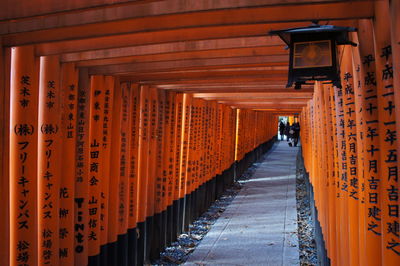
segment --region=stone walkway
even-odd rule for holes
[[[298,147],[289,147],[286,141],[280,141],[265,156],[255,173],[250,179],[245,181],[243,188],[210,230],[184,265],[285,265],[299,265],[299,256],[297,232],[296,187],[296,155],[298,151]]]

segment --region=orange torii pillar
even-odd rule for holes
[[[111,135],[110,146],[110,165],[109,194],[109,203],[107,240],[108,244],[108,259],[107,261],[109,265],[117,265],[119,256],[118,255],[118,205],[119,207],[118,198],[118,193],[120,173],[121,136],[122,104],[122,93],[119,80],[115,80],[114,85],[115,90],[114,91],[112,105],[113,105],[111,123],[112,126],[110,131]]]
[[[329,200],[327,208],[328,208],[327,212],[329,213],[327,233],[329,237],[328,238],[328,254],[333,266],[335,262],[333,262],[336,258],[336,239],[335,228],[336,206],[335,173],[335,150],[333,149],[335,144],[334,139],[334,133],[332,117],[331,112],[332,112],[331,108],[333,99],[332,100],[331,94],[332,86],[323,85],[325,109],[323,110],[326,121],[326,146],[330,150],[327,150],[327,170],[328,198]]]
[[[149,147],[147,159],[147,174],[148,178],[147,185],[147,192],[146,233],[145,258],[145,262],[148,262],[152,256],[151,256],[153,232],[154,223],[155,201],[155,191],[156,167],[154,167],[154,163],[156,159],[158,151],[157,148],[157,136],[158,110],[158,97],[156,88],[150,88],[149,103],[149,143]]]
[[[140,107],[139,148],[139,180],[138,203],[139,205],[137,222],[138,220],[137,228],[138,232],[137,253],[137,263],[140,265],[144,263],[145,249],[146,225],[148,197],[147,199],[148,173],[147,169],[148,167],[149,138],[150,108],[149,86],[140,86]]]
[[[122,83],[121,88],[122,92],[121,97],[122,104],[121,117],[121,128],[120,135],[121,139],[120,152],[119,174],[118,197],[118,236],[118,261],[119,265],[127,265],[128,257],[128,237],[127,233],[128,225],[128,205],[129,196],[128,192],[129,184],[129,170],[130,166],[129,162],[130,154],[130,139],[129,135],[131,131],[130,115],[131,111],[131,88],[129,83]]]
[[[352,52],[350,46],[345,46],[342,51],[341,57],[342,59],[341,72],[343,99],[344,119],[346,146],[346,177],[342,176],[342,180],[346,179],[347,183],[346,191],[348,196],[347,205],[348,203],[348,220],[349,224],[348,228],[349,232],[348,238],[350,251],[349,254],[350,255],[349,260],[350,265],[359,265],[359,259],[358,255],[359,249],[359,242],[358,214],[360,197],[358,192],[359,188],[359,177],[357,145],[357,137],[356,110],[355,105],[354,84],[352,60]]]
[[[336,212],[341,214],[336,221],[338,233],[338,265],[347,265],[349,262],[349,244],[348,237],[349,233],[348,222],[348,193],[347,164],[346,147],[347,145],[345,129],[344,106],[344,100],[343,89],[341,88],[334,87],[335,95],[334,94],[335,100],[336,119],[338,162],[338,174],[336,182],[337,186],[338,208]]]
[[[103,167],[102,140],[102,122],[103,118],[102,107],[104,103],[105,94],[104,89],[104,76],[91,76],[90,89],[90,99],[89,128],[89,172],[88,179],[89,189],[88,200],[89,220],[87,225],[88,227],[88,247],[89,265],[95,265],[99,264],[100,240],[101,236],[100,231],[100,212],[101,190],[103,179]]]
[[[115,79],[111,76],[104,76],[104,103],[101,111],[103,115],[102,124],[102,138],[101,143],[102,165],[102,179],[100,195],[100,265],[108,265],[108,249],[109,247],[108,242],[109,218],[110,203],[109,199],[110,195],[109,191],[111,162],[111,141],[112,131],[111,129],[113,104],[114,88]],[[115,181],[111,178],[112,182]]]
[[[174,147],[175,151],[175,165],[174,172],[175,170],[174,179],[174,219],[173,224],[175,225],[174,232],[174,238],[180,235],[182,231],[182,219],[180,219],[183,211],[183,203],[181,199],[179,194],[180,186],[180,177],[181,155],[181,148],[182,144],[181,140],[182,136],[182,130],[183,122],[182,124],[183,110],[183,93],[177,93],[175,101],[175,125],[174,129],[175,135],[175,143]]]
[[[379,143],[380,157],[378,161],[379,166],[378,170],[380,179],[381,207],[380,211],[381,215],[382,232],[382,241],[381,245],[382,253],[382,265],[398,265],[400,258],[400,236],[398,228],[399,226],[399,191],[397,146],[395,107],[392,51],[390,33],[390,24],[389,1],[388,0],[375,2],[375,18],[374,22],[375,52],[377,92],[378,101],[379,139]]]
[[[22,265],[20,264],[34,265],[38,263],[38,243],[37,216],[36,212],[37,208],[37,143],[39,130],[37,126],[38,106],[38,78],[39,68],[37,59],[34,55],[34,49],[30,46],[12,48],[11,55],[10,104],[10,200],[10,222],[10,265]]]
[[[373,59],[374,48],[373,43],[372,21],[364,19],[359,21],[358,33],[353,34],[353,41],[360,44],[353,48],[353,62],[354,84],[358,84],[355,88],[357,117],[357,145],[358,152],[359,168],[360,179],[359,190],[360,199],[359,212],[360,244],[359,251],[360,265],[378,265],[381,261],[381,219],[376,210],[380,209],[380,199],[377,161],[379,157],[379,152],[374,147],[379,147],[378,134],[378,120],[375,63]],[[362,42],[357,41],[362,39]]]
[[[78,72],[75,68],[74,64],[70,63],[61,65],[61,91],[62,103],[61,122],[62,154],[63,162],[61,165],[61,177],[60,181],[59,206],[60,227],[59,234],[59,250],[60,265],[68,266],[74,264],[74,210],[75,176],[76,132],[77,111],[78,81]]]
[[[155,129],[156,147],[157,152],[154,159],[155,165],[153,163],[153,168],[155,168],[155,173],[154,177],[155,181],[154,192],[154,225],[152,234],[151,259],[153,260],[158,258],[161,251],[165,244],[165,240],[166,236],[165,227],[166,221],[165,214],[165,184],[162,177],[163,171],[163,157],[166,153],[164,150],[164,119],[165,109],[164,111],[165,103],[165,90],[156,90],[157,98],[156,96],[157,102],[156,108],[157,108]]]
[[[400,0],[391,0],[389,3],[389,7],[391,19],[391,42],[393,57],[394,66],[393,69],[394,75],[393,73],[393,78],[395,97],[395,105],[400,106],[400,69],[399,65],[400,59],[400,16],[398,10],[400,10]],[[400,117],[400,108],[395,108],[396,116],[396,120],[399,121]],[[396,132],[400,132],[400,123],[396,123]],[[397,154],[400,154],[400,146],[397,144]],[[400,173],[400,159],[397,163],[398,170]],[[399,184],[399,190],[400,188],[400,182]],[[400,217],[399,222],[400,224]]]
[[[364,115],[363,111],[365,107],[364,102],[364,92],[362,88],[361,62],[359,56],[359,50],[353,46],[351,50],[352,54],[352,69],[353,77],[354,97],[355,105],[354,103],[356,118],[356,133],[357,137],[356,142],[357,158],[357,166],[358,186],[357,190],[358,198],[358,222],[357,226],[358,230],[358,252],[359,264],[366,265],[366,257],[364,253],[366,245],[365,240],[365,232],[364,230],[366,226],[365,207],[365,188],[364,153],[364,138],[363,134],[364,126]],[[354,42],[358,43],[357,33],[353,32],[351,36]],[[352,160],[351,163],[355,163]]]
[[[183,212],[181,218],[183,220],[182,225],[182,231],[188,231],[189,227],[189,214],[191,203],[191,196],[188,192],[188,179],[189,157],[189,151],[191,126],[192,102],[192,98],[191,94],[185,93],[183,99],[183,125],[182,132],[183,132],[181,140],[182,141],[181,152],[182,150],[181,159],[180,182],[180,196],[183,200]]]
[[[400,16],[398,10],[400,10],[400,0],[391,0],[389,4],[390,15],[391,23],[391,42],[393,57],[394,66],[393,71],[394,71],[393,78],[395,98],[395,105],[400,107],[400,69],[399,65],[400,61]],[[396,116],[396,120],[399,121],[400,119],[400,108],[395,108]],[[396,132],[400,132],[400,123],[396,123]],[[397,154],[400,154],[400,146],[397,144]],[[400,159],[397,164],[398,168],[398,171],[400,171]],[[400,190],[400,184],[399,187]],[[400,223],[400,217],[399,220]]]
[[[333,149],[333,169],[334,173],[332,183],[333,181],[334,205],[334,213],[338,214],[340,210],[340,167],[339,162],[340,158],[339,152],[338,131],[336,115],[336,108],[335,87],[329,85],[330,107],[330,113],[326,114],[331,116],[332,125]],[[332,265],[339,265],[340,255],[339,257],[340,249],[340,238],[340,220],[339,215],[335,215],[333,218],[332,230],[334,231],[334,241],[335,257],[331,256],[331,261]]]
[[[176,232],[174,224],[174,214],[177,210],[174,197],[175,167],[175,123],[175,102],[176,92],[167,92],[167,102],[166,107],[168,110],[168,115],[165,119],[166,134],[165,132],[166,144],[166,150],[168,151],[168,155],[164,157],[164,170],[163,177],[167,179],[167,204],[168,208],[167,213],[167,246],[174,240],[176,236]]]
[[[318,81],[318,85],[320,92],[319,110],[320,122],[319,136],[321,145],[320,146],[321,154],[320,158],[321,162],[320,173],[320,184],[321,196],[320,194],[321,202],[321,208],[323,217],[321,217],[321,226],[324,237],[325,247],[329,250],[330,246],[329,219],[331,216],[329,212],[329,204],[331,200],[329,197],[329,190],[330,186],[329,179],[329,165],[330,149],[327,143],[328,142],[327,138],[328,134],[327,129],[327,116],[325,112],[326,106],[330,104],[326,99],[326,95],[329,95],[329,91],[325,90],[323,85]]]
[[[196,215],[196,211],[197,197],[196,190],[194,182],[194,178],[195,174],[194,167],[196,159],[195,144],[196,146],[197,122],[196,111],[197,111],[196,107],[197,103],[193,97],[191,105],[191,111],[190,128],[189,137],[188,158],[187,181],[186,179],[187,193],[191,199],[187,207],[188,208],[187,215],[187,220],[188,224],[192,223]]]
[[[163,116],[163,155],[161,159],[159,172],[159,176],[162,180],[162,187],[161,191],[162,195],[162,203],[163,207],[162,220],[163,220],[162,229],[164,232],[163,239],[161,244],[164,246],[169,246],[172,240],[172,227],[172,202],[173,168],[173,161],[171,157],[172,152],[171,141],[173,134],[173,131],[171,135],[171,108],[172,94],[166,90],[164,97]]]
[[[60,73],[59,57],[55,56],[40,57],[39,101],[38,140],[38,227],[38,264],[42,265],[46,264],[59,265],[59,199],[58,194],[60,190],[61,158],[61,135],[60,131],[61,123],[61,116]]]
[[[89,221],[88,216],[88,185],[89,163],[89,114],[90,91],[88,73],[84,70],[79,70],[78,93],[77,117],[76,124],[76,157],[75,161],[76,165],[75,169],[76,173],[75,180],[74,210],[75,218],[74,233],[75,245],[74,250],[75,252],[74,257],[75,265],[87,265],[88,259],[88,227],[87,225]]]
[[[129,162],[130,166],[129,171],[129,187],[128,191],[129,197],[128,220],[128,245],[129,249],[128,254],[128,265],[136,265],[137,261],[136,253],[137,245],[137,235],[136,231],[138,214],[139,203],[138,199],[139,189],[139,140],[140,110],[140,87],[136,84],[130,84],[131,88],[131,100],[130,98],[131,109],[130,113],[131,127],[129,136],[130,140],[130,155]]]

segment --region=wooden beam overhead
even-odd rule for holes
[[[106,59],[140,55],[150,55],[161,54],[176,53],[194,51],[203,51],[225,49],[250,48],[264,46],[267,44],[271,46],[278,46],[282,47],[282,41],[278,38],[270,38],[266,36],[262,36],[258,37],[229,38],[221,39],[214,39],[194,41],[187,41],[166,43],[142,45],[129,47],[115,48],[90,51],[64,54],[60,57],[62,62],[74,62],[92,60]]]
[[[262,92],[252,93],[249,95],[243,95],[243,93],[228,93],[224,92],[218,93],[194,93],[192,97],[199,98],[222,99],[230,99],[237,98],[242,99],[246,97],[259,98],[312,98],[313,94],[314,93],[298,91],[296,92]]]
[[[131,17],[124,19],[120,17],[115,20],[95,23],[84,23],[81,16],[76,18],[78,25],[69,26],[59,22],[57,28],[33,30],[30,26],[29,32],[25,30],[20,26],[20,33],[11,33],[10,30],[6,32],[3,30],[5,46],[34,42],[45,42],[114,35],[144,32],[154,32],[186,28],[211,27],[217,25],[221,26],[258,24],[294,22],[305,21],[309,23],[312,20],[336,20],[369,18],[373,17],[374,12],[373,5],[373,1],[348,1],[346,2],[320,3],[313,4],[311,9],[309,5],[297,4],[287,4],[283,6],[265,6],[234,8],[229,8],[217,10],[210,10],[198,12],[186,12],[172,14],[135,17]]]
[[[31,25],[30,30],[33,30],[38,27],[42,28],[45,27],[49,28],[86,23],[96,23],[123,19],[179,13],[186,12],[195,12],[231,8],[236,8],[279,5],[286,4],[306,4],[319,3],[340,2],[337,0],[287,0],[283,3],[279,0],[237,0],[233,2],[228,0],[210,1],[187,0],[183,1],[177,0],[93,0],[89,1],[75,0],[63,1],[43,0],[32,0],[28,2],[24,1],[4,0],[2,2],[3,7],[0,11],[0,22],[4,23],[4,28],[11,28],[14,24],[14,30],[21,30],[21,25],[24,21],[28,21],[27,25]],[[50,18],[59,17],[58,21]]]
[[[227,58],[257,56],[280,55],[284,55],[288,56],[288,51],[284,49],[284,46],[265,46],[263,47],[241,48],[199,51],[185,52],[169,53],[145,55],[137,55],[131,56],[127,55],[119,57],[92,60],[78,61],[76,65],[79,67],[89,67],[105,65],[122,64],[136,63],[169,61],[184,60],[202,59]]]
[[[196,68],[202,68],[210,66],[217,66],[221,67],[242,65],[240,66],[251,64],[251,65],[269,63],[280,63],[287,62],[289,56],[285,55],[267,55],[269,56],[246,57],[220,58],[182,60],[162,62],[151,62],[114,65],[109,65],[93,67],[89,68],[89,74],[97,74],[95,75],[103,74],[108,75],[112,74],[125,75],[131,75],[132,73],[150,71],[173,70]]]
[[[173,88],[169,90],[191,93],[214,93],[227,92],[232,93],[230,92],[237,93],[247,93],[268,92],[274,92],[279,93],[287,91],[293,91],[292,87],[288,89],[282,86],[278,87],[279,86],[261,88],[244,87],[246,86],[242,87],[235,88],[223,87],[214,89],[206,88],[199,89],[193,88],[188,89],[182,88]],[[303,89],[301,90],[306,92],[310,92],[314,89]]]
[[[89,35],[86,30],[81,33],[81,36],[77,36],[73,38],[66,38],[62,29],[59,37],[53,37],[45,33],[37,33],[27,37],[26,33],[13,36],[3,36],[3,42],[4,46],[10,46],[36,44],[35,51],[37,55],[47,55],[104,49],[133,46],[149,44],[212,39],[262,36],[266,36],[270,30],[284,29],[290,27],[296,27],[307,26],[311,22],[274,23],[228,25],[224,26],[218,25],[206,27],[180,28],[156,31],[143,31],[135,33],[124,33],[118,34],[114,32],[109,34],[98,36]],[[345,20],[334,24],[339,25],[344,24],[348,26],[355,25],[354,21]],[[271,42],[276,43],[279,38],[275,36],[270,36]],[[76,29],[72,32],[81,32],[82,30]],[[269,45],[267,41],[266,45]]]

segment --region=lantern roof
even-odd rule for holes
[[[352,32],[357,31],[357,28],[351,27],[345,27],[330,25],[319,25],[314,23],[307,27],[302,27],[286,29],[282,30],[270,31],[268,35],[277,35],[289,46],[291,42],[292,35],[310,35],[314,36],[320,34],[329,34],[336,40],[337,44],[342,45],[346,44],[357,45],[350,41],[348,37],[348,32]]]

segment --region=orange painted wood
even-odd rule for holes
[[[74,233],[74,237],[75,241],[74,248],[75,253],[74,256],[75,265],[86,265],[88,261],[88,229],[89,215],[88,208],[89,178],[89,157],[90,153],[89,136],[90,102],[90,83],[87,71],[82,69],[79,71],[78,88],[77,124],[76,147],[76,167],[74,209],[75,228]]]
[[[335,87],[331,86],[329,88],[330,104],[331,112],[330,112],[332,123],[333,148],[333,157],[334,169],[333,167],[334,173],[333,180],[334,204],[334,213],[338,214],[340,210],[340,198],[337,196],[340,196],[340,176],[339,153],[338,149],[339,145],[338,140],[338,131],[336,115],[336,106]],[[340,241],[340,224],[339,215],[335,215],[333,220],[332,229],[334,232],[335,255],[331,257],[332,263],[334,265],[339,265],[340,259],[340,255],[339,257],[341,247],[340,246],[341,242]]]
[[[61,106],[62,110],[61,115],[61,125],[60,129],[61,133],[62,156],[64,160],[61,166],[60,191],[59,196],[59,214],[60,220],[59,241],[60,249],[59,253],[60,265],[70,265],[74,263],[74,206],[75,184],[75,179],[76,167],[75,162],[77,129],[76,125],[77,119],[78,82],[78,72],[73,63],[61,64],[61,95],[62,99]]]
[[[89,146],[90,144],[89,152],[89,169],[88,182],[89,186],[88,203],[89,216],[88,227],[88,256],[93,256],[99,254],[100,250],[100,229],[101,195],[101,191],[104,173],[103,170],[103,165],[102,140],[103,136],[102,123],[104,115],[102,108],[104,105],[105,94],[104,85],[104,76],[91,76],[90,83],[90,112],[88,122],[89,120]]]
[[[149,127],[150,119],[149,115],[150,113],[149,86],[141,86],[140,91],[140,120],[139,137],[140,135],[139,144],[139,148],[140,152],[139,157],[139,193],[138,197],[139,199],[138,204],[139,202],[138,222],[144,222],[147,216],[147,208],[148,202],[147,198],[148,178],[148,154],[150,136]]]
[[[335,114],[337,135],[338,167],[338,174],[336,182],[337,188],[338,206],[337,213],[341,213],[343,215],[338,216],[337,224],[339,228],[337,228],[339,245],[340,249],[337,255],[338,257],[338,265],[347,265],[349,261],[348,224],[348,192],[344,190],[349,185],[342,176],[347,175],[346,169],[347,165],[347,157],[343,155],[345,155],[346,148],[345,129],[344,110],[343,103],[343,90],[338,88],[334,87],[334,91],[336,115]]]
[[[183,93],[177,93],[176,95],[175,106],[175,130],[174,128],[175,134],[175,171],[174,194],[174,200],[178,200],[181,196],[180,187],[180,181],[182,153],[182,143],[181,139],[183,134],[182,135],[183,125]]]
[[[393,58],[394,65],[399,65],[400,59],[400,17],[397,10],[400,10],[400,4],[399,0],[393,0],[389,2],[389,6],[391,23],[390,28],[391,26],[391,44],[392,48]],[[395,99],[395,104],[400,107],[400,96],[399,92],[400,86],[400,77],[399,68],[395,66],[394,70],[393,81],[394,85]],[[400,108],[395,108],[396,116],[397,121],[400,117]],[[400,132],[400,123],[396,123],[396,132]],[[400,154],[400,146],[397,144],[397,154]],[[398,161],[397,166],[400,174],[400,161]],[[400,222],[400,216],[399,218],[399,224]],[[400,190],[400,185],[399,188]]]
[[[166,96],[165,91],[161,90],[157,90],[158,105],[157,106],[158,112],[157,112],[156,137],[156,142],[157,148],[156,159],[155,188],[155,214],[158,214],[165,210],[167,206],[166,203],[166,190],[167,180],[163,178],[163,160],[167,153],[165,150],[164,133],[165,135],[165,106]]]
[[[137,84],[130,84],[131,88],[131,98],[130,100],[132,105],[130,114],[131,124],[131,128],[129,136],[130,138],[130,157],[129,161],[130,165],[129,172],[129,201],[128,224],[128,228],[131,229],[136,227],[138,217],[139,205],[140,203],[138,198],[139,194],[139,152],[140,154],[139,145],[139,141],[140,137],[139,133],[140,121],[140,113],[141,109],[140,103],[141,95],[140,86]]]
[[[400,256],[400,234],[394,233],[393,229],[399,221],[399,206],[398,189],[399,185],[397,159],[397,152],[396,121],[394,106],[395,102],[393,73],[391,68],[394,67],[391,49],[390,22],[389,1],[380,1],[375,3],[375,10],[376,18],[374,22],[375,52],[377,92],[378,101],[379,141],[380,157],[378,161],[380,169],[378,169],[380,180],[381,206],[382,240],[381,244],[382,252],[382,265],[394,265],[398,264]]]
[[[130,84],[126,83],[122,83],[121,86],[122,93],[121,97],[122,99],[121,122],[121,129],[120,133],[121,135],[120,158],[120,172],[118,192],[118,234],[122,235],[126,234],[128,227],[129,192],[128,194],[129,184],[129,173],[130,165],[129,161],[130,155],[130,143],[131,121],[131,88]]]
[[[333,135],[334,133],[331,111],[332,102],[331,91],[332,90],[331,86],[323,85],[324,98],[325,106],[324,112],[326,121],[326,147],[328,150],[326,151],[327,155],[327,171],[328,197],[328,211],[329,215],[328,220],[328,226],[329,244],[328,255],[332,262],[336,259],[336,244],[335,225],[336,209],[335,174],[336,173],[335,166],[335,152],[333,148],[335,144]]]
[[[111,155],[112,133],[112,113],[114,108],[113,104],[115,79],[111,76],[104,76],[104,104],[100,111],[102,112],[102,138],[101,143],[102,165],[102,173],[103,171],[100,195],[100,245],[106,245],[108,242],[109,218],[110,195],[109,190],[110,186],[110,182],[114,182],[110,175],[111,171]]]
[[[182,199],[188,192],[188,178],[189,156],[189,150],[190,132],[191,110],[191,101],[192,99],[190,95],[185,93],[183,96],[183,101],[182,124],[181,148],[181,158],[180,177],[179,175],[180,180],[179,195]]]
[[[148,161],[147,164],[148,169],[147,170],[148,179],[147,188],[147,217],[152,217],[155,213],[155,200],[156,178],[157,172],[156,163],[158,150],[157,147],[158,109],[158,97],[156,88],[150,87],[149,105],[150,109],[149,116],[149,151],[147,158]]]
[[[144,0],[137,1],[138,5],[131,1],[120,1],[109,3],[112,1],[91,1],[84,3],[79,2],[66,6],[61,6],[57,4],[55,7],[45,2],[39,6],[32,5],[26,8],[20,8],[21,5],[14,5],[12,9],[6,9],[4,13],[3,19],[7,21],[4,28],[9,28],[10,33],[18,30],[23,31],[35,29],[42,25],[41,22],[53,13],[57,13],[61,21],[55,21],[49,20],[47,27],[50,29],[63,26],[82,26],[95,23],[96,27],[88,28],[84,29],[97,34],[110,32],[111,28],[116,28],[123,32],[129,31],[132,27],[133,22],[138,22],[138,18],[163,16],[165,20],[166,18],[175,19],[170,15],[187,15],[182,18],[190,20],[188,23],[192,23],[197,20],[194,16],[187,16],[191,13],[208,11],[206,16],[213,11],[219,11],[213,16],[220,15],[222,10],[227,9],[247,8],[251,10],[260,6],[265,10],[264,1],[241,2],[233,3],[229,1],[221,1],[217,4],[213,3],[205,3],[199,4],[194,1],[183,6],[181,2],[177,1],[165,1]],[[293,0],[285,3],[285,5],[290,4],[295,6],[309,2],[305,0]],[[282,2],[276,0],[268,2],[268,5],[277,7]],[[319,1],[328,4],[335,1],[329,0]],[[22,22],[28,21],[30,28]],[[175,22],[169,22],[163,26],[174,24]],[[115,23],[103,24],[111,21],[115,21]],[[161,22],[159,17],[156,25]],[[85,20],[80,19],[85,16]],[[130,22],[128,19],[134,19]],[[107,12],[107,16],[103,15]],[[139,23],[143,24],[143,20]]]
[[[116,79],[114,85],[113,104],[112,117],[111,137],[110,164],[109,194],[109,198],[108,226],[107,239],[107,243],[115,243],[118,238],[118,206],[119,208],[118,194],[120,174],[121,141],[122,103],[122,92],[119,81],[120,80]]]
[[[174,197],[175,170],[175,130],[175,102],[176,92],[167,92],[166,95],[167,99],[165,109],[166,113],[165,122],[165,148],[166,154],[164,157],[164,169],[163,178],[167,178],[167,195],[166,200],[167,206],[173,205]]]
[[[32,46],[12,48],[11,54],[10,103],[10,188],[10,202],[15,203],[10,206],[10,265],[30,264],[34,265],[38,263],[38,245],[37,241],[38,237],[37,218],[37,181],[38,183],[37,161],[38,129],[37,125],[38,111],[38,97],[39,93],[38,84],[38,79],[39,67],[38,62],[34,55],[34,50]]]
[[[361,60],[359,48],[352,47],[353,61],[353,74],[355,94],[355,110],[359,110],[356,112],[357,134],[357,156],[358,166],[359,186],[358,190],[359,198],[359,221],[358,225],[359,231],[359,263],[362,265],[367,265],[369,260],[366,251],[367,242],[366,244],[367,224],[366,199],[366,195],[365,191],[367,190],[366,186],[369,185],[367,179],[366,179],[368,168],[366,168],[364,163],[367,153],[365,150],[365,143],[364,133],[366,129],[365,113],[367,108],[365,99],[367,89],[365,88],[364,79],[365,71]],[[351,37],[353,41],[359,42],[357,33],[352,33]]]
[[[358,253],[359,247],[359,212],[358,214],[360,197],[358,190],[359,190],[360,181],[360,174],[358,166],[358,156],[360,155],[357,150],[357,128],[356,111],[355,100],[354,77],[352,61],[352,51],[350,46],[345,46],[343,49],[341,69],[341,73],[343,98],[343,103],[345,127],[346,146],[347,180],[349,231],[349,248],[356,252],[350,252],[350,265],[359,265],[359,259]]]
[[[38,264],[59,264],[59,199],[58,194],[60,190],[61,168],[61,111],[60,66],[58,56],[40,57],[39,99],[38,124],[38,211]]]

